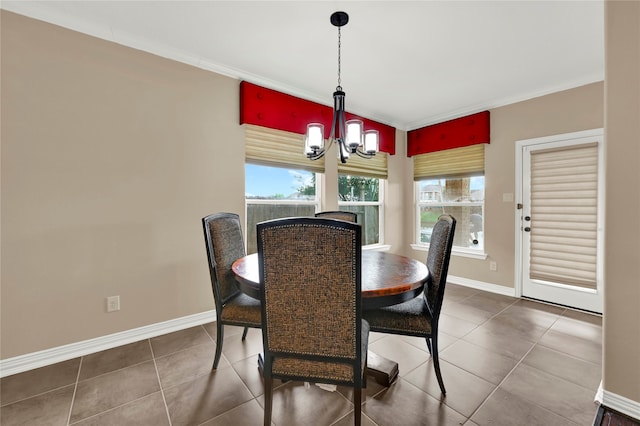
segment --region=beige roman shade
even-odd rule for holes
[[[353,175],[369,177],[382,179],[386,179],[388,175],[387,168],[387,153],[382,152],[378,152],[373,158],[362,158],[352,153],[347,161],[348,162],[343,164],[338,159],[338,173],[348,175]],[[332,151],[336,148],[335,146]]]
[[[477,144],[468,146],[423,154],[413,156],[414,172],[414,180],[416,181],[431,178],[444,178],[465,177],[484,174],[484,154],[485,144]]]
[[[530,278],[596,289],[597,241],[598,144],[594,143],[580,146],[536,151],[531,151],[531,197]]]
[[[307,158],[304,152],[304,135],[277,130],[251,125],[245,125],[245,157],[247,162],[270,166],[302,169],[318,173],[325,173],[324,158],[313,161]]]

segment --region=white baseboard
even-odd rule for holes
[[[57,347],[2,360],[0,360],[0,377],[3,377],[64,361],[108,349],[169,333],[195,326],[215,321],[216,317],[215,310],[204,312],[149,325],[92,339]]]
[[[604,406],[635,419],[640,419],[640,402],[632,400],[603,389],[600,395],[601,397],[600,403]]]
[[[466,278],[448,275],[447,282],[481,290],[493,293],[501,294],[507,296],[515,297],[515,288],[498,285]]]

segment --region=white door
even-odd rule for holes
[[[516,224],[516,241],[518,264],[516,282],[522,296],[575,308],[601,313],[603,305],[603,246],[604,178],[602,157],[604,140],[603,129],[518,141],[516,145],[518,177]]]

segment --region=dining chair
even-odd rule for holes
[[[264,358],[260,360],[265,389],[264,425],[271,425],[273,392],[273,379],[354,386],[353,400],[356,426],[360,424],[362,388],[366,386],[365,370],[369,330],[368,324],[362,319],[361,294],[361,226],[354,223],[322,218],[304,217],[271,220],[257,224],[257,237],[262,309]]]
[[[315,213],[315,217],[320,217],[336,219],[357,223],[357,214],[352,212],[346,211],[325,211],[321,212]]]
[[[261,313],[260,302],[242,293],[239,288],[231,268],[234,261],[246,255],[245,248],[239,217],[236,213],[222,213],[210,214],[202,219],[207,255],[216,311],[216,351],[212,369],[217,369],[222,352],[224,332],[224,325],[231,325],[244,327],[242,341],[246,338],[248,327],[261,328]]]
[[[438,325],[446,284],[449,263],[456,224],[456,220],[450,215],[440,215],[432,231],[426,265],[429,272],[429,276],[422,294],[404,303],[376,309],[364,311],[363,316],[369,323],[371,331],[383,333],[424,337],[432,358],[437,380],[442,394],[447,395],[440,370],[438,350]]]

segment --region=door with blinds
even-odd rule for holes
[[[521,141],[517,142],[518,160],[521,171],[521,184],[517,239],[519,250],[519,274],[522,296],[584,310],[601,313],[603,304],[603,248],[604,179],[602,155],[604,138],[602,129]]]

